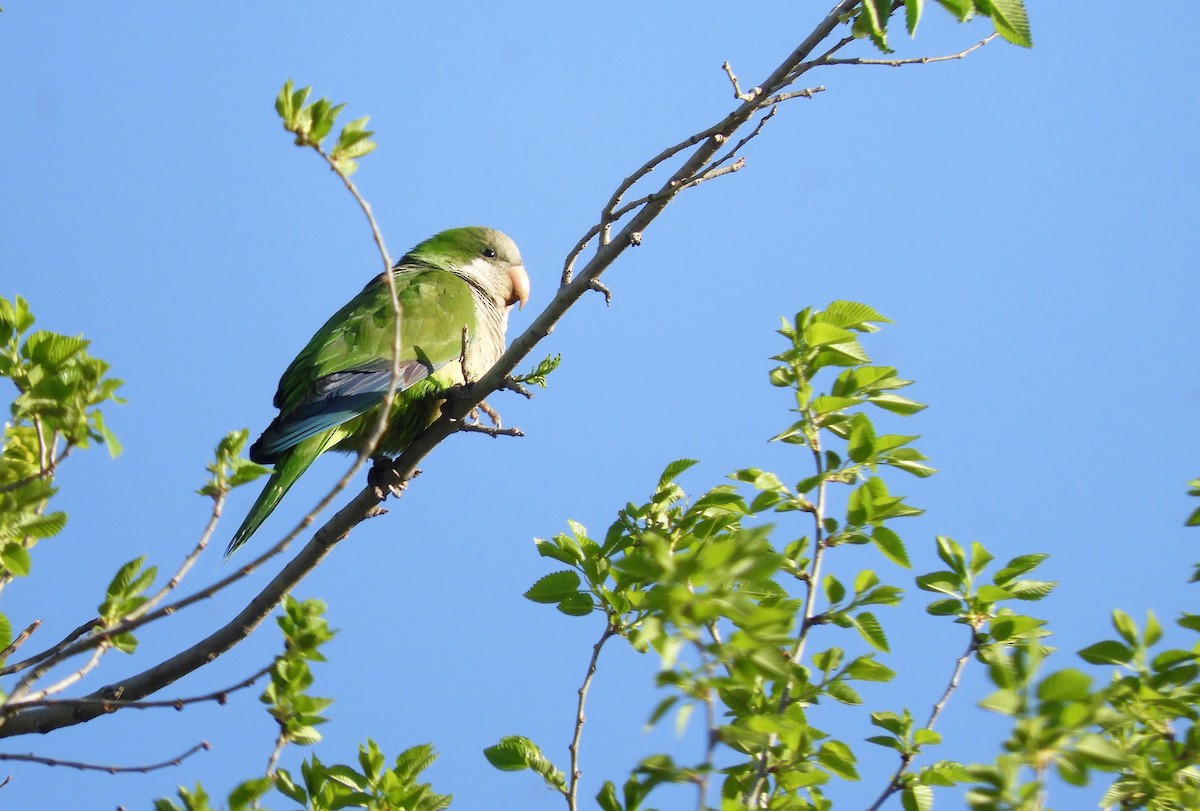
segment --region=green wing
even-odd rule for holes
[[[281,412],[250,449],[250,459],[276,468],[228,547],[227,556],[248,539],[273,510],[292,485],[320,454],[330,449],[358,451],[367,440],[391,378],[394,319],[389,288],[380,276],[333,316],[315,334],[282,375],[274,402]],[[395,275],[401,317],[398,392],[381,449],[395,454],[436,416],[436,394],[462,380],[456,362],[461,356],[465,330],[470,341],[476,331],[476,311],[470,287],[461,277],[440,269],[402,267]]]
[[[250,451],[251,458],[263,464],[276,462],[279,455],[303,441],[363,415],[381,402],[390,382],[394,325],[389,289],[382,279],[376,279],[321,327],[283,374],[274,400],[281,413]],[[401,313],[401,334],[398,390],[403,392],[461,356],[464,327],[472,337],[476,326],[474,301],[467,283],[449,272],[427,269],[396,274]]]

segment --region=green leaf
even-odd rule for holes
[[[605,781],[600,791],[596,796],[596,801],[602,811],[624,811],[618,799],[615,784],[611,781]]]
[[[819,763],[831,772],[844,779],[851,780],[858,780],[859,776],[855,768],[856,760],[849,746],[839,741],[829,741],[822,745],[817,754],[817,759]]]
[[[890,320],[868,305],[858,302],[843,300],[835,300],[816,316],[817,320],[860,331],[870,331],[875,328],[870,327],[870,323],[890,323]]]
[[[871,540],[876,546],[887,558],[903,568],[912,568],[903,542],[897,533],[884,526],[878,526],[872,529]]]
[[[661,488],[673,481],[684,472],[699,463],[698,460],[683,458],[671,462],[666,467],[661,475],[657,486]]]
[[[28,576],[31,569],[31,560],[28,550],[20,543],[15,541],[6,544],[0,552],[0,561],[9,572],[16,576]]]
[[[1050,555],[1039,553],[1015,557],[993,575],[993,582],[997,585],[1004,586],[1021,575],[1028,573],[1034,569]]]
[[[11,624],[6,614],[0,613],[0,650],[8,648],[12,641],[12,631]],[[0,659],[0,664],[4,661]]]
[[[886,636],[881,625],[873,614],[866,612],[862,612],[853,618],[854,623],[860,634],[870,645],[883,652],[890,652]]]
[[[938,0],[936,1],[957,18],[958,22],[964,22],[968,20],[973,16],[974,10],[974,3],[970,0]]]
[[[495,768],[506,771],[515,771],[528,768],[540,775],[547,784],[561,792],[565,792],[566,781],[562,772],[554,767],[542,754],[537,746],[530,740],[521,736],[507,736],[495,745],[484,750],[484,755]]]
[[[931,787],[918,783],[914,783],[905,786],[901,793],[901,801],[904,811],[931,811],[933,804],[933,793]]]
[[[585,616],[589,615],[596,610],[592,597],[588,593],[577,592],[559,601],[556,607],[561,612],[570,616]]]
[[[847,451],[852,461],[859,463],[867,461],[875,452],[876,433],[874,427],[865,414],[858,413],[851,420],[851,429],[848,441]]]
[[[1110,664],[1122,665],[1131,662],[1133,658],[1133,651],[1127,646],[1115,640],[1105,640],[1086,647],[1076,653],[1088,663],[1097,665]]]
[[[529,600],[540,603],[557,603],[566,598],[577,593],[581,583],[578,573],[570,570],[565,570],[546,575],[538,580],[524,595]]]
[[[987,14],[992,20],[995,29],[1003,38],[1012,43],[1027,48],[1032,47],[1031,31],[1023,0],[976,0],[976,5],[982,13]]]
[[[882,393],[868,397],[867,401],[887,411],[904,416],[912,415],[926,408],[924,404],[890,393]]]
[[[1130,645],[1136,645],[1138,641],[1138,636],[1136,623],[1124,612],[1119,609],[1114,609],[1112,613],[1112,623],[1114,627],[1126,642]]]
[[[1043,701],[1081,701],[1086,699],[1090,693],[1091,677],[1075,669],[1066,669],[1047,676],[1038,686],[1037,691],[1038,698]]]
[[[923,590],[944,593],[955,597],[961,592],[962,584],[958,576],[952,572],[946,571],[937,571],[916,577],[916,585]]]
[[[906,20],[906,27],[910,37],[915,35],[916,30],[923,12],[924,0],[905,0]]]

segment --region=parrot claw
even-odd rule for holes
[[[408,479],[402,478],[394,465],[395,460],[386,456],[372,457],[372,465],[368,471],[367,481],[369,486],[373,487],[381,498],[385,498],[389,494],[398,498],[402,495],[407,486]],[[410,478],[414,478],[420,474],[421,470],[415,470]]]

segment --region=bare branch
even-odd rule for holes
[[[869,59],[857,58],[841,59],[821,58],[805,65],[811,67],[830,65],[866,65],[896,67],[918,64],[922,65],[962,59],[971,53],[981,48],[1000,35],[993,33],[958,53],[931,57],[918,57],[888,60],[882,59]]]
[[[0,652],[0,661],[5,660],[20,648],[40,626],[43,621],[42,619],[35,620],[20,633],[17,636],[9,645]]]
[[[190,704],[213,702],[222,705],[226,704],[229,694],[248,688],[269,672],[274,665],[268,665],[242,681],[219,690],[202,695],[155,701],[144,701],[107,698],[43,699],[23,701],[15,707],[22,709],[34,706],[57,706],[83,708],[97,708],[106,714],[122,709],[156,709],[163,708],[179,710]]]
[[[87,771],[100,771],[112,774],[125,773],[145,773],[173,766],[178,766],[184,760],[202,750],[206,751],[211,748],[207,741],[203,741],[181,754],[167,761],[141,766],[126,766],[104,765],[75,761],[63,760],[29,754],[22,754],[0,753],[0,761],[14,761],[36,763],[49,766],[64,767]]]
[[[722,64],[722,67],[732,85],[734,98],[740,101],[746,102],[755,100],[762,92],[761,88],[757,87],[751,88],[748,92],[743,93],[739,85],[738,77],[734,74],[728,60]]]
[[[583,682],[577,692],[578,696],[573,735],[571,742],[568,747],[570,754],[570,761],[566,799],[569,811],[577,811],[577,796],[579,783],[582,773],[579,761],[579,750],[583,727],[586,719],[585,708],[588,691],[597,668],[598,658],[605,643],[619,631],[610,617],[600,638],[593,646],[592,653]]]
[[[521,437],[525,434],[518,428],[503,428],[495,426],[488,426],[474,422],[469,422],[463,421],[457,429],[462,432],[468,432],[482,433],[494,437],[504,436]]]

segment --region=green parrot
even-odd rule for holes
[[[517,247],[507,235],[486,227],[465,227],[444,231],[418,244],[391,269],[400,304],[399,378],[388,424],[376,452],[393,455],[401,451],[438,416],[444,390],[464,383],[463,366],[471,380],[481,378],[503,353],[509,307],[514,304],[525,305],[530,284]],[[280,412],[248,452],[252,462],[275,465],[272,474],[227,548],[226,557],[247,541],[278,504],[287,491],[319,455],[329,450],[358,453],[367,444],[391,378],[394,320],[391,295],[382,273],[322,326],[291,363],[281,378],[273,402]]]

